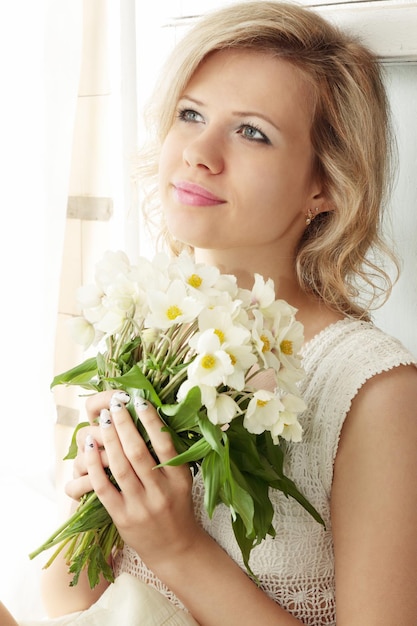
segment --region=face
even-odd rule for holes
[[[264,53],[245,50],[229,50],[212,53],[200,66],[188,84],[178,103],[176,117],[163,145],[159,173],[161,199],[168,229],[175,238],[198,249],[223,250],[236,250],[245,255],[272,249],[288,256],[292,253],[305,227],[306,213],[318,205],[321,189],[313,174],[313,152],[310,139],[311,107],[308,87],[297,70],[287,62]]]

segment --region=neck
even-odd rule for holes
[[[340,319],[341,315],[329,309],[317,298],[304,292],[300,287],[295,273],[293,257],[289,255],[285,257],[272,254],[270,250],[265,250],[264,255],[248,250],[242,255],[242,251],[230,250],[207,250],[195,249],[195,257],[197,262],[217,266],[222,273],[235,275],[239,286],[246,289],[251,289],[253,285],[255,272],[261,275],[266,279],[270,278],[274,281],[276,297],[285,300],[297,309],[297,319],[304,324],[306,342],[328,325]]]
[[[253,285],[255,273],[260,274],[265,280],[270,279],[274,281],[276,296],[285,299],[290,303],[299,297],[300,290],[294,269],[293,258],[289,256],[285,258],[274,255],[267,251],[254,254],[252,250],[245,250],[243,254],[241,250],[207,250],[195,249],[195,257],[198,262],[216,266],[223,274],[233,274],[237,279],[240,288],[251,289]]]

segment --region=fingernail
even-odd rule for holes
[[[110,427],[112,423],[111,420],[110,411],[107,409],[102,409],[100,413],[99,419],[99,423],[102,428],[106,428]]]
[[[113,396],[110,402],[110,410],[113,412],[120,411],[125,405],[116,399],[113,399]]]
[[[94,441],[93,437],[89,434],[86,436],[85,443],[85,451],[90,451],[94,449]]]
[[[147,409],[148,407],[148,403],[141,397],[137,397],[139,398],[136,398],[134,403],[136,411],[143,411]]]
[[[113,401],[113,397],[114,398],[127,405],[130,401],[130,395],[126,392],[122,390],[119,390],[114,393],[111,401]]]

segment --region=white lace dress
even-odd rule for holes
[[[343,423],[354,397],[363,384],[372,376],[402,364],[416,364],[414,357],[395,339],[386,335],[370,323],[344,319],[328,327],[306,344],[303,353],[303,360],[306,376],[301,389],[308,406],[301,418],[304,430],[303,442],[288,446],[286,472],[321,514],[326,524],[325,530],[294,501],[277,492],[271,494],[275,510],[274,526],[277,532],[275,539],[269,537],[251,553],[251,567],[260,579],[261,586],[275,601],[305,624],[313,626],[335,625],[335,595],[334,562],[330,513],[330,497],[334,462]],[[211,521],[207,515],[203,505],[204,492],[201,477],[197,475],[193,488],[196,513],[203,526],[242,568],[244,567],[231,525],[229,511],[224,505],[218,506]],[[178,600],[146,567],[135,552],[126,546],[116,560],[115,567],[116,576],[125,571],[155,587],[176,604],[180,604]]]

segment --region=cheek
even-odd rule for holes
[[[169,144],[166,139],[162,146],[161,151],[159,156],[158,169],[159,184],[162,191],[164,184],[167,180],[169,176],[170,164],[171,159],[170,158],[170,151]]]
[[[159,168],[158,166],[160,180],[165,180],[172,174],[174,166],[180,164],[181,152],[179,147],[179,143],[175,138],[174,133],[171,131],[165,139],[162,145],[159,158]]]

